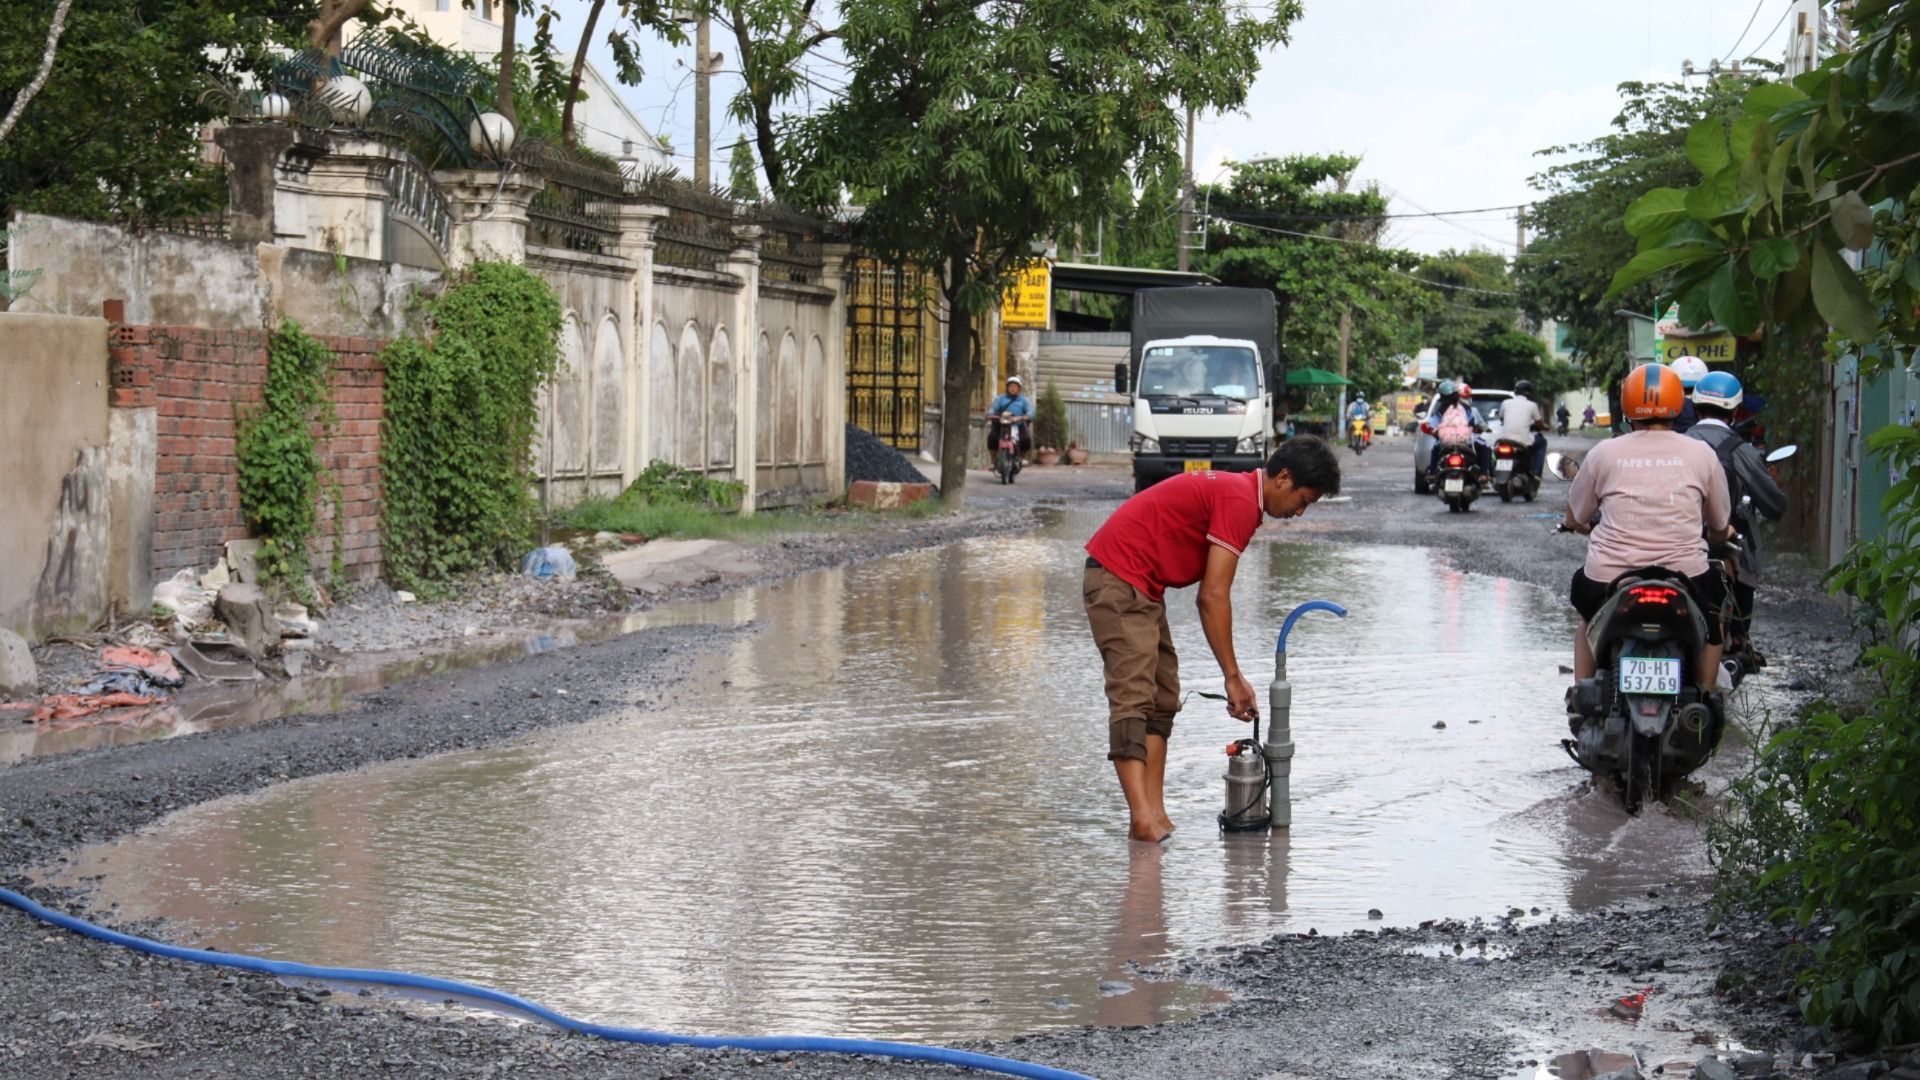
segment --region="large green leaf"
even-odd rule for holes
[[[1698,221],[1709,222],[1722,218],[1736,209],[1740,200],[1740,167],[1730,165],[1712,174],[1704,181],[1687,192],[1684,204],[1689,215]]]
[[[1866,204],[1857,191],[1847,191],[1831,203],[1833,229],[1849,249],[1865,250],[1872,242],[1874,228],[1872,211]]]
[[[1811,286],[1815,304],[1819,312],[1836,331],[1861,344],[1872,341],[1878,330],[1877,312],[1859,275],[1822,236],[1814,241]]]
[[[1736,335],[1749,335],[1758,327],[1763,316],[1753,278],[1739,267],[1737,258],[1728,258],[1708,283],[1709,301],[1715,320]]]
[[[1681,248],[1659,248],[1639,253],[1613,276],[1607,294],[1609,298],[1616,295],[1662,270],[1675,266],[1687,265],[1709,258],[1718,253],[1718,248],[1701,245]]]
[[[1769,279],[1794,268],[1799,263],[1799,252],[1792,240],[1782,237],[1771,237],[1754,242],[1749,254],[1749,262],[1756,277]]]
[[[1732,125],[1729,140],[1729,148],[1732,160],[1739,161],[1750,157],[1756,140],[1766,128],[1765,122],[1759,117],[1752,115],[1742,115]]]
[[[1743,108],[1748,114],[1764,118],[1771,117],[1773,113],[1795,102],[1807,100],[1806,94],[1788,83],[1773,82],[1760,84],[1750,89],[1743,100]]]
[[[1686,140],[1686,155],[1703,176],[1711,177],[1727,166],[1731,159],[1728,147],[1725,127],[1718,118],[1708,117],[1697,122],[1689,128]]]
[[[1630,204],[1626,211],[1624,220],[1627,231],[1636,236],[1658,235],[1687,217],[1686,192],[1673,188],[1661,187],[1650,190]]]

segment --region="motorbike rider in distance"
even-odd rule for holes
[[[1515,384],[1514,395],[1501,404],[1502,439],[1516,443],[1524,443],[1531,436],[1530,470],[1536,479],[1544,474],[1548,444],[1545,434],[1546,422],[1537,404],[1532,401],[1533,385],[1529,380],[1522,379]]]
[[[1732,584],[1733,602],[1728,614],[1730,637],[1735,645],[1744,645],[1755,660],[1758,656],[1748,642],[1755,592],[1761,577],[1761,542],[1743,502],[1750,498],[1752,510],[1769,521],[1778,521],[1787,510],[1787,495],[1772,476],[1762,451],[1733,429],[1734,417],[1743,400],[1743,386],[1732,373],[1717,371],[1705,375],[1696,385],[1692,398],[1699,419],[1686,435],[1707,444],[1717,455],[1727,478],[1733,523],[1744,538],[1735,560],[1736,575]]]
[[[1491,451],[1475,439],[1475,434],[1485,430],[1486,424],[1471,403],[1470,391],[1451,380],[1443,380],[1438,387],[1439,399],[1426,420],[1436,438],[1430,458],[1429,473],[1437,470],[1442,450],[1449,446],[1470,446],[1474,449],[1483,484],[1489,483],[1492,471]]]
[[[1679,377],[1686,398],[1681,412],[1674,421],[1673,431],[1683,434],[1688,432],[1697,420],[1692,394],[1699,381],[1710,372],[1705,361],[1693,356],[1680,356],[1668,365]]]
[[[1002,416],[1029,417],[1033,416],[1031,402],[1021,394],[1023,383],[1020,376],[1011,374],[1006,381],[1004,393],[995,397],[988,411],[990,422],[987,443],[990,461],[997,453],[1000,441]],[[1023,456],[1031,449],[1030,421],[1018,424],[1018,453]]]
[[[1706,615],[1707,641],[1699,656],[1694,679],[1703,694],[1718,686],[1724,639],[1723,614],[1727,585],[1708,560],[1708,541],[1723,542],[1732,536],[1727,480],[1718,458],[1705,443],[1673,432],[1685,396],[1678,375],[1666,366],[1651,362],[1632,371],[1620,386],[1621,407],[1633,430],[1601,443],[1585,457],[1573,482],[1564,523],[1567,529],[1591,536],[1584,566],[1573,575],[1570,600],[1581,617],[1575,641],[1575,679],[1592,679],[1598,666],[1588,637],[1588,623],[1606,603],[1613,581],[1636,570],[1656,565],[1689,578],[1689,590]]]

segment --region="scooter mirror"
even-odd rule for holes
[[[1791,444],[1775,449],[1766,456],[1766,462],[1770,464],[1781,462],[1795,456],[1797,452],[1797,444]]]
[[[1578,456],[1565,454],[1558,452],[1550,452],[1547,457],[1546,470],[1556,478],[1567,481],[1573,480],[1579,471],[1580,460]]]

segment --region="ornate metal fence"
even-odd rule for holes
[[[916,269],[862,257],[854,261],[848,305],[847,348],[847,418],[900,450],[918,450],[922,441],[923,408],[930,371],[937,372],[940,325],[932,311],[925,275]]]
[[[761,251],[761,274],[763,280],[809,284],[819,284],[822,271],[822,246],[819,239],[823,230],[823,222],[797,213],[776,204],[764,204],[753,209],[750,218],[764,229]]]
[[[618,245],[617,205],[625,194],[625,181],[618,168],[585,152],[536,141],[523,142],[513,153],[514,161],[545,178],[546,183],[529,208],[530,224],[529,243],[595,254],[606,254]]]
[[[410,226],[428,240],[443,261],[448,251],[452,224],[452,214],[448,200],[417,160],[409,157],[392,165],[386,174],[385,183],[389,198],[387,213],[389,221],[387,259],[394,261],[410,261],[401,258],[392,224],[398,222]]]
[[[716,271],[727,260],[736,245],[732,232],[737,204],[722,195],[704,191],[671,174],[629,174],[625,191],[630,197],[665,207],[669,214],[656,231],[656,260],[664,265]]]

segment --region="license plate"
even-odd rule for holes
[[[1496,472],[1503,473],[1508,473],[1512,471],[1514,466],[1512,459],[1501,459],[1496,464]]]
[[[1677,696],[1681,688],[1681,663],[1678,659],[1664,658],[1621,657],[1619,688],[1622,693]]]
[[[1191,472],[1207,471],[1211,469],[1212,465],[1210,460],[1189,460],[1184,463],[1184,471]]]
[[[1464,479],[1456,477],[1447,479],[1444,484],[1444,491],[1449,494],[1458,494],[1464,492]]]

